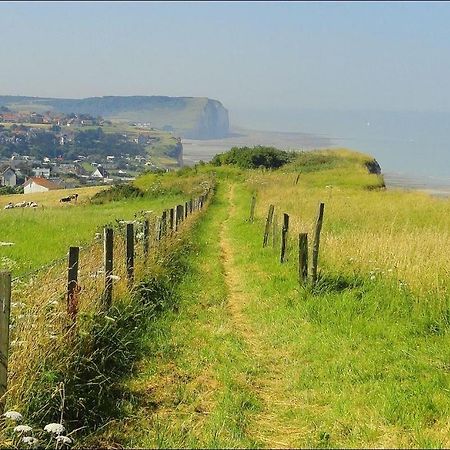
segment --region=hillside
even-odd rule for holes
[[[20,295],[21,307],[13,311],[15,335],[22,330],[21,345],[15,344],[8,407],[22,412],[36,431],[52,421],[63,422],[78,446],[110,448],[433,448],[450,446],[448,429],[450,409],[449,334],[450,201],[431,197],[425,194],[385,189],[380,168],[372,156],[344,149],[294,153],[263,147],[253,149],[236,148],[212,162],[166,174],[148,173],[133,181],[133,188],[103,191],[79,206],[54,205],[56,220],[45,256],[48,261],[55,241],[57,251],[70,242],[84,241],[100,222],[117,212],[129,218],[133,207],[153,209],[135,215],[134,225],[140,230],[142,215],[148,213],[152,219],[149,263],[142,256],[141,238],[136,234],[136,262],[140,277],[128,292],[122,280],[125,276],[124,231],[117,230],[117,298],[107,313],[91,312],[103,293],[97,286],[94,296],[88,294],[97,274],[90,265],[79,278],[82,296],[80,322],[74,334],[51,341],[40,317],[51,317],[43,283],[34,278],[30,296]],[[26,268],[28,242],[19,226],[22,215],[33,227],[34,234],[46,228],[51,209],[39,211],[2,211],[3,229],[11,222],[18,231],[6,237],[21,244],[22,249],[8,248],[8,257]],[[179,235],[168,225],[168,241],[160,242],[154,233],[166,227],[175,201],[187,207],[190,199],[207,190],[211,193],[202,212],[192,217]],[[299,233],[308,233],[307,279],[299,269]],[[84,218],[72,237],[56,237],[66,209],[73,224]],[[319,248],[316,231],[319,203],[325,204]],[[66,291],[58,299],[58,325],[63,320]],[[102,259],[101,239],[91,253],[97,267]],[[41,340],[57,343],[58,354],[53,355]],[[312,278],[313,249],[318,259],[317,279]],[[275,206],[272,222],[266,223],[270,205]],[[65,289],[66,271],[59,271],[61,287]],[[282,231],[284,213],[289,215],[289,228]],[[38,322],[42,336],[28,326]],[[33,296],[33,286],[39,286],[40,296]],[[0,437],[6,442],[10,427]],[[34,263],[40,253],[32,251]]]
[[[189,97],[141,96],[116,96],[94,97],[82,99],[65,99],[13,96],[0,96],[0,105],[19,111],[23,110],[39,112],[52,111],[64,113],[80,113],[123,121],[150,123],[152,127],[172,132],[182,137],[194,139],[206,139],[227,137],[229,130],[228,112],[219,101],[207,98]]]

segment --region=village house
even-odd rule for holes
[[[39,177],[50,178],[50,168],[43,168],[40,167],[33,169],[33,172],[36,177]]]
[[[0,180],[0,185],[5,186],[16,186],[17,181],[16,172],[15,170],[10,167],[8,167],[2,172]]]
[[[108,172],[101,166],[98,166],[94,172],[91,175],[92,178],[100,178],[104,180],[108,178],[109,176]]]
[[[45,178],[39,177],[29,177],[27,181],[24,184],[24,194],[34,193],[39,192],[46,192],[52,190],[60,189],[60,187],[51,181]]]

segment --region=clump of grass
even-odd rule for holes
[[[102,204],[107,202],[116,201],[133,198],[142,197],[145,193],[135,186],[131,184],[118,184],[120,185],[115,185],[110,188],[106,190],[103,190],[95,194],[91,199],[91,203],[96,204]]]

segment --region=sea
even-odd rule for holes
[[[185,164],[190,165],[202,160],[208,161],[217,153],[225,151],[234,146],[272,145],[279,148],[293,150],[307,150],[323,148],[338,148],[343,147],[371,154],[376,158],[382,169],[387,186],[391,188],[403,188],[425,190],[435,195],[450,196],[450,112],[384,111],[324,111],[308,109],[288,110],[248,110],[230,111],[231,127],[231,134],[229,138],[210,140],[182,140],[185,160]]]

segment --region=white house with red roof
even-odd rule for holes
[[[50,190],[56,190],[61,188],[51,181],[45,178],[41,177],[29,177],[24,184],[24,194],[40,192],[46,192]]]

